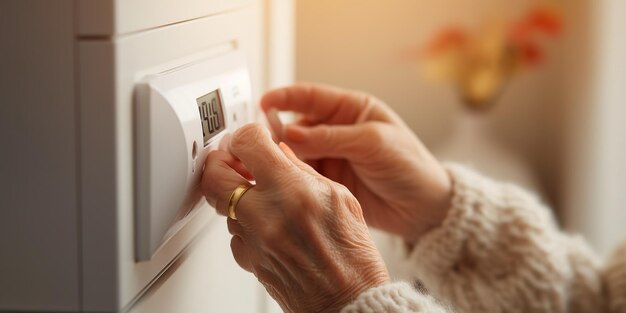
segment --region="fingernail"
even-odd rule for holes
[[[286,126],[284,130],[284,134],[286,141],[297,143],[301,143],[307,140],[307,133],[306,128],[297,125],[291,124],[290,124]]]
[[[294,152],[286,143],[280,141],[279,146],[283,152],[290,155],[294,157],[296,157],[295,153]]]

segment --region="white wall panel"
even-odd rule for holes
[[[244,9],[133,34],[114,37],[110,40],[99,38],[82,39],[79,45],[80,56],[82,183],[83,214],[82,219],[84,230],[83,247],[83,303],[85,310],[97,312],[124,309],[132,302],[182,248],[187,240],[194,236],[207,220],[216,215],[209,207],[204,208],[205,214],[199,216],[163,246],[150,262],[136,263],[134,249],[133,145],[134,115],[133,101],[135,84],[147,75],[161,72],[218,53],[240,50],[246,54],[253,85],[253,94],[255,103],[263,89],[263,76],[262,19],[262,12],[257,3]],[[199,275],[213,269],[196,267]],[[206,249],[202,245],[193,249]],[[251,290],[241,290],[247,293]]]
[[[566,225],[570,230],[583,233],[602,254],[607,255],[621,242],[626,239],[626,193],[623,188],[626,184],[626,125],[624,121],[626,113],[626,38],[623,34],[626,24],[626,2],[618,0],[591,1],[586,7],[582,6],[578,14],[584,14],[587,22],[582,24],[592,26],[587,29],[576,28],[572,35],[585,38],[586,45],[582,45],[572,53],[576,57],[569,60],[573,68],[579,70],[571,72],[568,78],[571,87],[568,92],[574,112],[569,128],[567,169],[568,179],[564,196],[567,204]],[[587,67],[580,67],[581,62]]]
[[[82,36],[107,36],[123,34],[155,28],[190,20],[218,14],[237,9],[255,1],[249,0],[161,0],[157,1],[151,0],[76,0],[78,11],[78,33]]]

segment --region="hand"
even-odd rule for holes
[[[263,97],[260,105],[267,113],[271,108],[301,113],[301,119],[295,124],[287,125],[282,136],[299,157],[309,163],[321,174],[348,187],[362,205],[367,223],[375,227],[401,236],[408,242],[412,243],[429,230],[440,225],[445,217],[451,198],[451,183],[447,172],[396,114],[381,101],[368,95],[334,88],[314,85],[297,85],[270,92]]]
[[[234,133],[229,145],[229,152],[215,151],[208,155],[202,180],[202,189],[208,201],[222,214],[226,214],[230,194],[238,186],[253,179],[257,184],[243,195],[236,208],[237,221],[228,218],[228,229],[232,235],[231,248],[236,261],[243,268],[255,274],[260,281],[286,312],[338,312],[366,289],[384,284],[389,281],[387,270],[371,240],[358,202],[346,188],[322,176],[306,164],[300,161],[285,144],[278,146],[272,141],[269,131],[255,124],[248,124]]]

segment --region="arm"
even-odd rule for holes
[[[603,289],[623,291],[604,280],[595,257],[580,239],[564,235],[557,230],[548,210],[535,199],[516,187],[493,182],[462,168],[453,166],[446,171],[391,109],[380,100],[361,93],[316,85],[297,85],[267,93],[262,102],[263,110],[275,109],[300,113],[302,118],[295,124],[286,126],[281,136],[295,151],[321,174],[348,187],[363,206],[363,213],[368,225],[401,237],[398,248],[413,271],[434,297],[450,304],[460,312],[603,312],[602,304],[608,302]],[[412,252],[405,249],[406,241],[414,245]]]
[[[397,247],[431,295],[415,291],[411,286],[405,283],[389,284],[365,291],[351,304],[343,309],[341,313],[380,312],[453,312],[438,301],[442,301],[460,312],[573,312],[578,313],[593,312],[626,313],[626,244],[616,251],[603,268],[583,239],[566,235],[558,231],[548,210],[535,199],[520,189],[510,185],[496,183],[458,166],[450,166],[449,171],[454,182],[454,195],[451,209],[442,226],[432,231],[419,240],[412,250],[408,250],[404,240],[396,240]]]

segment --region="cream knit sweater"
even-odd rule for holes
[[[557,229],[548,209],[540,204],[538,200],[515,186],[496,183],[460,166],[449,166],[449,171],[454,182],[454,194],[451,208],[442,226],[423,236],[412,251],[404,250],[404,261],[410,263],[424,290],[418,291],[405,282],[393,283],[365,291],[352,303],[343,309],[342,313],[418,312],[433,313],[453,312],[462,313],[487,312],[626,313],[626,247],[621,247],[609,261],[602,265],[581,239],[564,234]]]

